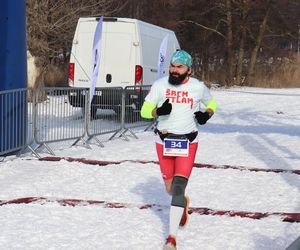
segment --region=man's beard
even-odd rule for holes
[[[188,72],[187,72],[183,74],[179,74],[175,73],[176,74],[169,73],[169,78],[168,80],[170,84],[175,85],[180,85],[185,79],[188,75]]]

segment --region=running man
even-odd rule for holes
[[[186,226],[188,217],[189,197],[185,195],[185,190],[194,164],[195,156],[198,146],[198,124],[203,125],[210,119],[216,110],[217,106],[215,98],[212,97],[209,90],[204,83],[190,76],[192,72],[192,58],[190,54],[183,50],[179,50],[172,55],[169,70],[169,76],[161,78],[154,82],[149,93],[146,97],[141,110],[141,116],[144,118],[157,118],[158,123],[155,131],[156,135],[156,148],[163,180],[164,180],[166,191],[172,196],[169,217],[169,233],[163,248],[165,250],[176,250],[176,237],[179,226]],[[204,106],[203,112],[200,110]]]

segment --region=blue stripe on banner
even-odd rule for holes
[[[168,44],[168,35],[166,35],[162,41],[162,42],[160,46],[159,56],[158,61],[158,66],[157,79],[162,78],[164,74],[164,70],[165,60]]]

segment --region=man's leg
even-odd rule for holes
[[[163,249],[166,250],[176,250],[176,238],[179,225],[184,210],[185,202],[185,198],[184,194],[188,179],[182,176],[174,176],[173,180],[171,184],[171,192],[172,198],[169,216],[169,234],[167,238]],[[169,182],[168,184],[165,185],[169,185]]]
[[[184,176],[188,178],[191,174],[194,164],[195,157],[198,147],[198,143],[191,143],[189,149],[189,156],[187,157],[177,157],[175,161],[175,175],[180,175]],[[188,211],[190,200],[188,196],[185,196],[185,205],[184,209],[179,226],[183,227],[187,224],[188,220]]]
[[[185,177],[181,176],[174,176],[171,190],[172,198],[170,210],[169,227],[169,235],[173,235],[176,239],[178,229],[186,203],[185,195],[185,191],[188,181],[189,180]]]
[[[171,191],[173,178],[172,179],[164,180],[166,190],[169,195],[172,195]]]
[[[166,190],[172,196],[172,200],[170,209],[169,220],[169,235],[166,240],[164,247],[164,249],[176,249],[176,239],[178,228],[182,218],[186,204],[185,191],[186,186],[191,172],[193,167],[194,162],[195,154],[197,150],[198,143],[190,147],[189,157],[167,157],[163,156],[163,145],[157,143],[156,146],[158,156],[161,170],[165,184]]]
[[[163,145],[158,143],[156,143],[156,148],[159,161],[160,168],[164,182],[167,193],[171,194],[171,188],[174,174],[175,164],[175,157],[165,156],[163,154]]]
[[[189,153],[188,157],[176,157],[175,160],[175,164],[174,175],[178,175],[187,177],[188,178],[190,176],[194,165],[195,157],[198,147],[198,143],[191,143],[189,146]]]

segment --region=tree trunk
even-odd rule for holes
[[[239,45],[239,49],[237,65],[236,76],[236,80],[235,80],[237,85],[243,85],[243,81],[242,77],[243,69],[244,49],[245,42],[246,36],[246,24],[247,20],[248,10],[247,6],[245,2],[243,2],[242,9],[242,16],[241,20],[242,20],[241,26],[241,30],[240,28],[241,33]]]
[[[259,33],[257,37],[255,42],[255,46],[252,51],[251,54],[250,61],[248,69],[248,72],[246,80],[247,85],[252,86],[253,86],[253,82],[254,70],[256,62],[257,56],[264,34],[266,27],[267,22],[270,10],[270,8],[268,8],[266,12],[262,22],[260,26]]]
[[[227,75],[226,84],[229,86],[231,86],[233,82],[233,41],[232,22],[232,11],[231,0],[226,0],[226,8],[227,26],[227,70],[228,68]]]

